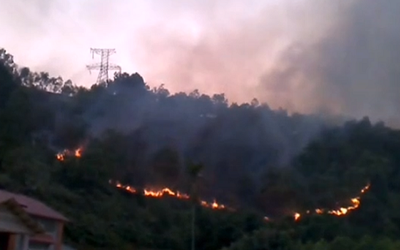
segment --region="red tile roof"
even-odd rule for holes
[[[58,212],[39,201],[29,197],[19,194],[9,192],[4,190],[0,190],[0,203],[10,199],[13,198],[17,201],[28,214],[51,219],[64,221],[68,221],[68,219]]]
[[[21,222],[24,223],[27,228],[34,234],[41,234],[45,233],[45,230],[41,224],[39,224],[36,220],[32,219],[29,215],[19,203],[13,198],[10,199],[5,201],[1,203],[0,204],[4,206],[11,212],[20,219]]]

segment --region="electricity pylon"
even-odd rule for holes
[[[112,70],[121,72],[121,67],[118,65],[113,64],[109,62],[110,55],[116,53],[116,49],[108,49],[90,48],[90,51],[92,55],[92,58],[94,58],[94,54],[97,54],[101,56],[101,60],[100,63],[90,64],[92,65],[87,65],[87,69],[89,70],[89,73],[91,73],[91,70],[99,70],[98,78],[97,79],[97,84],[103,83],[107,83],[109,81],[109,77],[108,72]]]

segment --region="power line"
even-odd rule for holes
[[[108,72],[113,70],[121,72],[121,67],[118,65],[113,64],[109,62],[110,55],[116,53],[116,49],[108,49],[90,48],[90,51],[92,55],[92,58],[94,58],[94,54],[97,54],[101,56],[101,60],[100,63],[90,64],[92,65],[87,65],[87,68],[91,74],[91,70],[99,70],[98,78],[96,83],[98,84],[102,83],[106,83],[109,81],[109,77]]]

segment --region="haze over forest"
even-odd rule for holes
[[[71,222],[65,225],[64,242],[78,249],[108,250],[113,249],[161,249],[234,250],[238,249],[333,250],[400,250],[400,133],[399,88],[400,70],[400,0],[247,0],[146,0],[140,1],[114,0],[2,0],[0,5],[0,188],[39,199],[64,214]],[[117,49],[110,61],[122,66],[122,70],[106,83],[95,84],[97,71],[90,75],[85,66],[100,59],[91,60],[90,47]]]
[[[3,34],[0,38],[0,44],[13,54],[18,64],[28,66],[35,71],[45,71],[53,75],[60,75],[65,79],[71,78],[75,84],[89,86],[94,82],[96,75],[86,72],[85,65],[92,62],[89,52],[89,47],[115,47],[118,53],[112,57],[112,61],[119,64],[127,72],[139,72],[152,87],[164,84],[172,92],[199,90],[205,94],[224,93],[230,102],[248,102],[254,97],[274,108],[282,107],[290,111],[309,112],[329,112],[358,117],[367,115],[373,119],[382,119],[391,124],[397,125],[399,99],[400,50],[399,1],[393,0],[374,1],[370,0],[343,0],[322,2],[317,0],[279,1],[211,1],[121,1],[86,0],[82,1],[62,0],[49,1],[43,0],[4,0],[0,12],[0,24]]]

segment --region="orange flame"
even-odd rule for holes
[[[57,153],[56,156],[57,160],[62,161],[64,161],[66,157],[68,157],[73,156],[77,158],[81,158],[82,157],[82,153],[83,151],[82,147],[80,147],[72,151],[67,149],[65,149],[61,152]]]
[[[330,210],[326,213],[337,216],[341,216],[346,215],[349,211],[357,209],[360,205],[360,203],[361,197],[356,197],[349,200],[351,201],[351,205],[347,207],[341,207],[335,210]],[[360,193],[363,194],[370,188],[370,183],[363,188],[361,189]],[[316,208],[314,213],[321,214],[325,213],[325,210],[320,208]],[[300,220],[298,219],[302,216],[300,214],[296,212],[294,215],[294,217],[295,221]],[[306,212],[309,213],[309,211]]]
[[[179,199],[190,199],[190,197],[188,194],[182,193],[178,191],[175,192],[168,188],[164,188],[160,190],[154,190],[144,189],[143,191],[143,195],[146,196],[152,197],[159,198],[166,196],[170,196],[175,197]],[[202,206],[214,209],[226,209],[226,206],[222,204],[217,203],[216,199],[214,201],[210,203],[202,200],[200,203]],[[110,180],[109,183],[115,185],[117,188],[126,190],[128,192],[137,194],[139,192],[135,188],[128,185],[122,185],[122,184],[118,182],[114,182]]]
[[[56,155],[57,159],[57,160],[62,161],[66,160],[65,159],[64,154],[63,153],[59,153]]]
[[[75,157],[80,158],[82,157],[82,148],[79,148],[75,150],[75,155],[74,153]]]
[[[156,198],[162,197],[166,195],[175,197],[181,199],[188,199],[191,197],[187,194],[183,193],[179,192],[180,191],[175,192],[168,188],[162,188],[164,189],[153,191],[155,190],[144,189],[143,191],[145,196],[158,197]],[[351,205],[347,207],[341,207],[335,210],[329,210],[325,213],[337,216],[341,216],[346,215],[349,211],[357,209],[360,205],[360,197],[356,197],[351,199]],[[56,155],[57,160],[64,161],[66,156],[74,156],[78,158],[82,157],[83,149],[80,147],[73,151],[66,149]],[[228,209],[225,205],[217,203],[215,199],[213,202],[207,202],[202,200],[200,203],[202,206],[214,209]],[[139,193],[136,189],[132,187],[127,185],[123,185],[119,182],[115,182],[115,186],[120,189],[123,189],[131,193]],[[298,221],[301,217],[301,213],[295,212],[293,216],[295,221]],[[370,188],[370,183],[361,189],[360,193],[363,194]],[[318,208],[313,211],[317,214],[324,214],[326,210]],[[311,213],[308,209],[305,213],[309,214]],[[265,217],[266,221],[270,218]],[[110,179],[110,184],[113,184]]]

